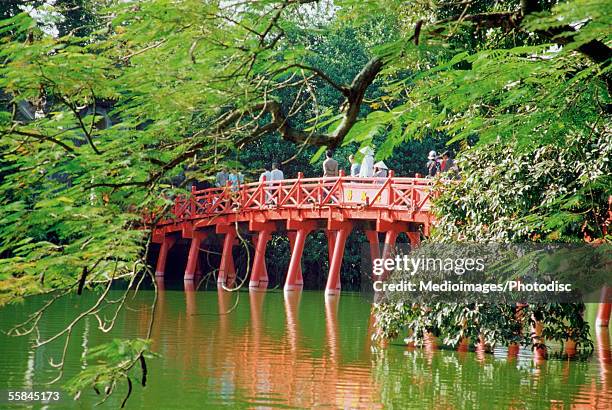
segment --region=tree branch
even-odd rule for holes
[[[348,98],[350,94],[350,90],[347,86],[338,84],[329,77],[326,73],[321,70],[317,68],[306,65],[300,63],[296,63],[287,66],[281,69],[277,70],[274,74],[282,72],[294,67],[304,69],[312,72],[325,81],[334,88],[340,92],[346,97]]]
[[[30,137],[38,139],[38,140],[51,142],[62,147],[66,151],[73,154],[75,151],[74,149],[63,142],[59,140],[52,137],[36,133],[26,131],[22,131],[13,129],[4,134],[13,134]]]
[[[100,155],[102,154],[95,145],[93,141],[92,136],[85,125],[77,109],[76,104],[71,103],[71,101],[66,97],[59,95],[59,97],[64,103],[73,113],[77,119],[80,126],[88,143],[96,155]],[[92,122],[95,121],[95,111],[92,120]]]
[[[521,10],[504,12],[484,13],[479,13],[457,17],[453,17],[441,20],[433,24],[436,26],[458,20],[471,22],[481,27],[488,28],[502,27],[504,30],[519,29],[524,19],[531,14],[538,12],[542,10],[538,0],[521,0]],[[576,49],[595,62],[599,64],[609,61],[612,56],[612,49],[599,40],[594,39]],[[574,41],[574,36],[558,36],[563,33],[578,32],[574,27],[568,25],[549,30],[538,30],[536,33],[551,40],[557,44],[562,45],[566,45]],[[433,28],[429,33],[438,33],[443,30],[440,28]],[[420,26],[415,29],[415,43],[418,36]]]
[[[252,106],[248,111],[257,111],[266,112],[271,115],[271,121],[257,130],[256,132],[240,141],[237,145],[247,143],[268,132],[278,131],[283,139],[296,143],[304,143],[317,146],[325,145],[331,148],[337,147],[347,135],[357,120],[362,101],[368,88],[382,69],[384,64],[381,58],[373,57],[354,78],[351,84],[343,93],[347,98],[347,109],[338,127],[331,133],[312,133],[296,129],[291,126],[286,115],[282,111],[281,104],[273,100],[266,101]],[[237,122],[245,113],[240,111],[233,111],[217,124],[219,132]]]

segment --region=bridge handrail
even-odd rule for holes
[[[298,178],[270,181],[254,182],[232,186],[209,188],[201,190],[193,189],[190,196],[180,196],[175,199],[172,211],[173,216],[159,223],[165,224],[178,220],[185,220],[253,210],[288,208],[316,209],[333,207],[356,208],[368,208],[411,211],[409,212],[428,211],[433,182],[430,178],[396,177],[391,172],[388,177],[379,178],[375,177],[365,178],[346,176],[313,178]]]

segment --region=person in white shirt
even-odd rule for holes
[[[271,178],[272,181],[277,181],[282,180],[284,179],[284,175],[282,170],[278,169],[278,163],[274,162],[272,165]]]
[[[373,177],[374,151],[371,147],[368,146],[361,148],[359,152],[363,154],[364,156],[361,164],[359,173],[359,177]]]
[[[269,167],[265,167],[265,171],[260,174],[259,182],[263,182],[265,176],[265,181],[269,182],[270,181],[272,180],[272,175],[268,168]]]
[[[354,155],[352,153],[349,157],[349,161],[351,165],[350,168],[350,176],[354,177],[358,177],[359,175],[360,169],[360,165],[355,159]]]
[[[259,183],[263,183],[265,178],[265,183],[263,188],[265,192],[265,203],[269,205],[272,200],[272,195],[271,191],[272,187],[271,187],[273,179],[272,172],[270,171],[268,166],[265,166],[265,171],[260,174]]]
[[[229,177],[228,168],[224,166],[221,171],[218,172],[216,176],[215,186],[218,187],[224,187],[226,186],[229,179]]]

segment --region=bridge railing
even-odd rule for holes
[[[416,212],[424,212],[429,211],[433,180],[423,178],[395,177],[391,171],[389,178],[363,178],[346,176],[315,178],[299,178],[276,181],[253,182],[234,187],[230,186],[200,190],[192,190],[191,196],[182,196],[175,199],[170,218],[160,223],[171,223],[172,221],[211,217],[218,215],[256,210],[273,209],[320,209],[324,208],[381,209]]]

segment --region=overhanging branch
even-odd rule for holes
[[[265,112],[271,115],[271,121],[258,129],[251,135],[238,142],[238,146],[256,139],[266,132],[278,131],[283,139],[296,143],[304,143],[317,146],[325,145],[331,148],[337,147],[346,136],[357,121],[360,108],[367,90],[383,67],[384,63],[379,57],[373,57],[354,78],[350,86],[338,85],[320,70],[304,66],[304,68],[314,72],[324,79],[346,96],[347,107],[337,128],[331,133],[313,133],[291,127],[288,117],[283,113],[281,104],[274,100],[270,100],[250,106],[248,112]],[[222,132],[240,120],[245,114],[240,111],[233,111],[225,116],[217,125],[217,131]]]
[[[521,0],[519,9],[515,11],[484,13],[479,13],[448,18],[438,21],[433,25],[436,26],[455,21],[467,21],[475,24],[480,27],[487,28],[502,28],[507,31],[514,29],[521,29],[521,25],[526,17],[534,13],[542,10],[537,0]],[[609,61],[612,57],[612,49],[599,40],[594,39],[576,49],[596,63],[600,64]],[[536,33],[549,39],[559,45],[566,45],[574,41],[574,36],[570,35],[568,37],[567,33],[578,32],[574,27],[567,25],[553,29],[536,31]],[[415,28],[415,42],[418,42],[418,37],[421,30],[421,24],[417,24]],[[443,30],[439,28],[432,28],[428,33],[438,33]],[[563,32],[567,35],[560,36]]]

